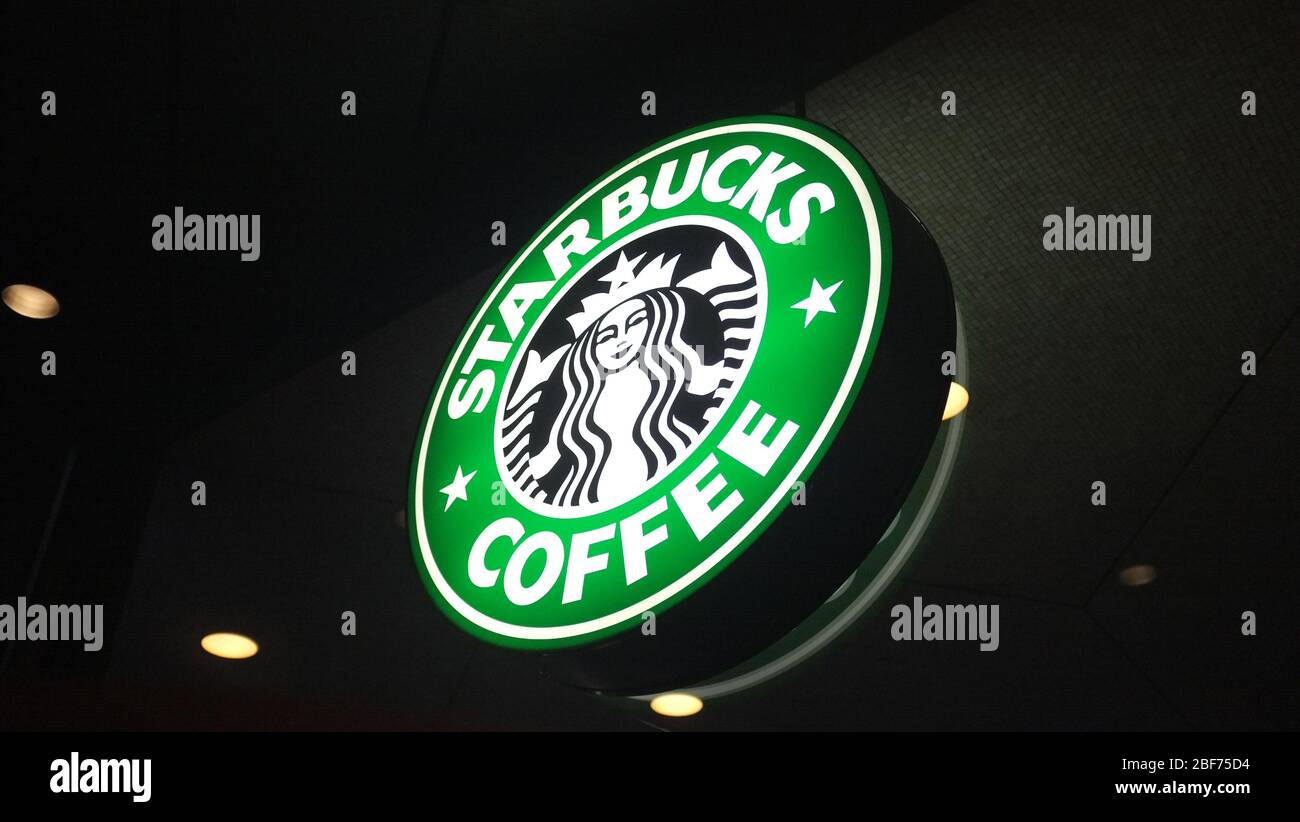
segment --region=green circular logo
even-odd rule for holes
[[[639,626],[648,612],[660,613],[697,592],[759,537],[818,464],[855,399],[882,324],[890,271],[889,230],[880,186],[858,154],[839,135],[801,119],[764,117],[717,122],[676,135],[631,158],[575,198],[510,262],[465,328],[439,378],[417,439],[409,490],[414,557],[433,598],[451,619],[480,638],[511,647],[546,649],[585,644]]]

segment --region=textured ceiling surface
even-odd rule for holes
[[[1276,31],[1297,29],[1294,3],[1176,4],[977,2],[964,7],[808,91],[806,113],[846,135],[932,232],[947,260],[965,331],[971,401],[953,481],[923,547],[888,600],[1000,603],[1002,647],[987,654],[968,643],[891,642],[886,608],[876,610],[807,664],[755,690],[717,700],[682,727],[913,729],[1300,729],[1296,590],[1300,590],[1296,404],[1300,356],[1300,255],[1295,242],[1297,53]],[[157,480],[108,673],[117,691],[149,690],[163,707],[200,691],[237,727],[287,724],[269,705],[315,706],[332,717],[354,711],[358,725],[635,729],[665,726],[641,707],[584,695],[542,678],[524,663],[465,638],[436,612],[413,569],[401,517],[416,426],[437,370],[497,267],[456,268],[431,251],[407,275],[445,284],[389,322],[338,344],[357,353],[358,375],[341,377],[337,351],[273,385],[170,448]],[[1152,258],[1137,263],[1121,252],[1045,252],[1042,219],[1069,206],[1091,214],[1150,214],[1153,228]],[[198,636],[221,627],[248,630],[265,645],[252,666],[221,666],[196,651]],[[184,177],[208,194],[238,183],[217,170],[239,162],[234,155],[209,168],[200,158]],[[1142,589],[1119,586],[1115,574],[1136,561],[1154,564],[1160,576]],[[444,76],[477,66],[451,40]],[[393,96],[416,94],[419,83],[395,62]],[[210,720],[161,714],[132,722],[206,726]],[[601,135],[574,136],[565,174],[584,153]],[[356,611],[358,636],[339,636],[339,613]],[[208,507],[190,506],[190,482],[207,482]],[[1258,612],[1259,636],[1241,637],[1240,614]],[[1240,116],[1241,92],[1257,92],[1259,115]],[[940,116],[940,94],[955,91],[958,116]],[[365,276],[358,252],[356,298],[382,280]],[[1258,353],[1258,376],[1241,375],[1241,354]],[[1097,480],[1107,483],[1107,506],[1089,503]],[[553,186],[540,166],[520,186]],[[547,202],[561,203],[574,191],[549,191]],[[214,144],[191,158],[234,150]],[[237,714],[251,700],[260,713]],[[465,25],[492,25],[471,14]]]

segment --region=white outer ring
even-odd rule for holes
[[[772,123],[731,124],[699,132],[669,143],[628,163],[588,190],[586,196],[570,205],[535,238],[500,279],[468,327],[476,328],[518,266],[556,226],[597,191],[645,161],[684,144],[719,135],[755,132],[774,133],[804,142],[833,161],[849,181],[859,199],[867,223],[869,247],[872,251],[867,303],[860,335],[845,377],[828,412],[811,441],[784,481],[742,527],[700,564],[668,586],[633,605],[603,617],[569,625],[549,627],[517,626],[482,614],[465,602],[448,584],[434,561],[425,531],[423,480],[428,441],[452,370],[447,370],[440,381],[421,441],[417,463],[415,497],[416,532],[426,569],[441,594],[465,619],[498,635],[525,640],[554,640],[581,636],[608,628],[639,615],[690,586],[738,547],[784,496],[785,490],[798,480],[826,437],[847,401],[866,353],[879,300],[881,265],[879,222],[865,183],[850,161],[835,147],[818,136],[791,127]],[[471,335],[464,335],[449,363],[458,362]]]

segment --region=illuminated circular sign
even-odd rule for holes
[[[506,267],[461,334],[439,378],[418,435],[410,482],[410,527],[416,564],[441,611],[472,635],[499,645],[535,652],[573,681],[596,689],[635,690],[715,673],[772,641],[835,589],[875,542],[921,466],[937,426],[947,381],[939,372],[940,353],[952,340],[951,298],[938,254],[904,289],[908,305],[933,291],[932,306],[894,318],[899,218],[907,224],[902,246],[917,260],[928,237],[842,137],[810,122],[781,116],[715,122],[670,138],[630,159],[583,192],[551,220]],[[840,477],[820,466],[840,451],[845,426],[871,425],[868,461]],[[887,313],[894,356],[879,364]],[[863,382],[883,391],[863,414]],[[908,376],[898,367],[922,354],[930,361]],[[787,532],[801,520],[806,538]]]

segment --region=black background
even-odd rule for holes
[[[0,281],[42,283],[62,299],[62,314],[43,323],[0,312],[0,601],[105,602],[109,623],[104,652],[44,642],[4,647],[0,727],[25,729],[349,728],[1293,730],[1300,726],[1295,406],[1300,333],[1297,328],[1295,4],[969,3],[824,5],[812,3],[64,4],[11,2],[2,11],[4,173],[0,220]],[[924,547],[891,600],[1001,604],[1002,649],[988,655],[965,643],[894,643],[879,612],[801,669],[761,689],[709,704],[699,717],[677,722],[559,686],[459,634],[439,616],[419,584],[400,523],[412,434],[439,366],[488,280],[544,219],[608,166],[670,133],[718,117],[800,110],[846,134],[931,230],[947,260],[967,342],[972,400],[954,481]],[[1153,258],[1043,252],[1041,219],[1070,205],[1089,213],[1152,213]],[[192,213],[261,213],[263,258],[246,264],[233,253],[154,253],[150,218],[180,205]],[[234,665],[202,655],[197,638],[219,628],[247,631],[264,644],[257,659]],[[1134,562],[1153,562],[1161,575],[1143,589],[1119,586],[1115,574]],[[338,375],[342,350],[358,352],[358,377]],[[339,636],[339,613],[357,611],[358,637]],[[940,117],[940,92],[957,91],[959,116]],[[358,117],[339,116],[342,90],[358,93]],[[208,482],[208,507],[189,506],[193,480]],[[1240,636],[1241,611],[1258,613],[1259,636]],[[58,353],[58,377],[39,375],[43,350]],[[1240,116],[1242,90],[1258,94],[1259,116]],[[1241,351],[1258,353],[1259,376],[1241,376]],[[1108,506],[1089,505],[1093,480],[1108,482]],[[58,116],[39,116],[44,89],[57,91]],[[506,249],[489,244],[494,219],[508,224]],[[658,93],[658,116],[641,116],[641,92]]]

